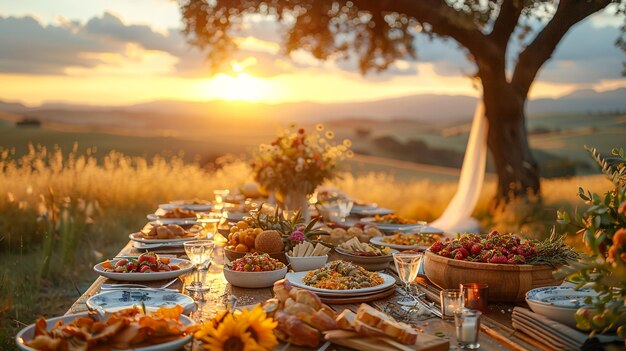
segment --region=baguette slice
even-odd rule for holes
[[[385,337],[387,336],[383,331],[379,329],[363,323],[358,320],[355,320],[355,329],[361,336],[368,337]]]
[[[350,310],[346,309],[343,310],[337,317],[336,319],[337,325],[340,329],[347,330],[355,330],[355,326],[356,314]]]
[[[381,331],[384,334],[404,344],[412,344],[416,343],[418,332],[408,324],[396,321],[390,316],[366,304],[361,304],[357,310],[356,321],[364,324]]]

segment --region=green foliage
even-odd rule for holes
[[[626,196],[625,168],[626,160],[623,149],[613,149],[611,158],[602,157],[596,149],[588,149],[594,159],[602,169],[602,171],[614,185],[614,189],[609,191],[602,196],[579,188],[578,195],[589,207],[581,214],[576,211],[573,220],[567,212],[558,212],[558,219],[560,223],[575,225],[591,255],[576,263],[564,268],[558,273],[562,276],[567,276],[581,287],[591,287],[599,293],[599,298],[592,308],[582,308],[578,310],[576,317],[578,327],[584,330],[591,330],[592,334],[596,332],[605,332],[618,328],[618,333],[625,333],[626,315]]]

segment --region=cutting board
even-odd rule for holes
[[[350,296],[325,297],[320,296],[321,302],[328,304],[350,304],[367,302],[382,299],[390,296],[394,294],[395,290],[395,286],[393,286],[386,290],[369,295],[348,297]]]
[[[354,332],[339,330],[325,332],[325,339],[330,341],[335,344],[361,351],[448,351],[450,346],[448,340],[443,338],[423,333],[419,334],[415,345],[407,345],[399,343],[389,338],[381,337],[363,337]]]

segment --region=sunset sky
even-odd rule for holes
[[[297,52],[288,57],[280,54],[280,28],[271,19],[256,17],[247,20],[247,28],[240,36],[240,51],[223,72],[211,77],[202,52],[187,45],[180,32],[181,24],[177,2],[166,0],[24,0],[0,2],[0,101],[18,101],[31,105],[47,102],[63,102],[102,105],[118,105],[161,99],[199,100],[222,99],[256,101],[275,103],[303,100],[325,102],[369,100],[423,93],[477,95],[476,91],[465,76],[472,72],[472,68],[454,42],[430,41],[426,38],[418,38],[418,61],[400,61],[389,71],[381,74],[371,73],[364,77],[359,74],[354,62],[318,62],[305,52]],[[535,97],[557,97],[580,88],[607,90],[626,86],[626,79],[621,76],[624,54],[614,46],[622,22],[608,13],[603,13],[581,23],[570,32],[540,76],[531,93]]]

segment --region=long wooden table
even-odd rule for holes
[[[211,291],[204,294],[202,301],[197,301],[198,309],[190,315],[197,323],[209,320],[216,312],[225,310],[231,294],[237,298],[239,306],[254,305],[263,302],[272,297],[272,288],[254,289],[246,289],[231,286],[224,278],[222,271],[225,259],[223,247],[218,245],[215,250],[213,261],[208,270],[201,273],[201,279],[211,286]],[[509,304],[494,303],[490,305],[490,311],[481,317],[481,331],[479,339],[481,350],[538,350],[542,349],[541,345],[519,333],[515,333],[511,326],[511,314],[513,305]],[[457,343],[455,335],[454,322],[446,321],[432,315],[412,324],[420,331],[433,335],[441,335],[450,342],[450,349],[457,349]],[[95,281],[71,307],[66,314],[83,312],[87,310],[86,302],[88,298],[98,293],[101,285],[106,282],[115,283],[103,277],[98,277]],[[185,293],[184,286],[195,278],[195,272],[180,277],[178,282],[171,286]],[[418,278],[418,283],[424,284],[424,290],[431,299],[435,300],[438,293],[424,278]],[[120,252],[117,256],[133,256],[141,254],[129,242]],[[385,304],[394,304],[397,294],[388,298],[370,303],[375,307],[379,308]],[[355,311],[359,304],[348,304],[346,305],[330,305],[335,311],[340,312],[346,308]],[[170,249],[168,250],[156,250],[161,254],[170,254],[179,257],[184,256],[182,249]],[[324,348],[330,350],[343,350],[346,348],[331,344],[325,344]],[[297,350],[302,349],[283,344],[280,350]],[[153,282],[153,286],[157,287],[166,282]]]

